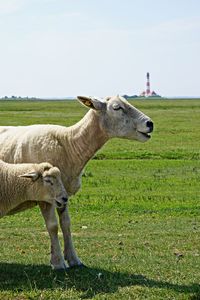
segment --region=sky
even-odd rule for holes
[[[145,90],[146,80],[146,73],[150,71],[151,89],[166,97],[200,97],[200,0],[72,0],[0,0],[0,97],[6,96],[39,97],[73,97],[77,95],[91,95],[101,97],[120,94],[137,95]]]

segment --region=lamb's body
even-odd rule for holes
[[[1,181],[0,190],[0,217],[18,210],[17,207],[21,206],[24,202],[30,201],[30,206],[33,205],[33,206],[37,203],[35,202],[38,198],[38,190],[36,186],[33,181],[27,180],[19,176],[25,173],[31,172],[36,169],[38,169],[38,165],[28,164],[22,164],[16,165],[12,164],[8,164],[0,160],[0,183]],[[53,199],[49,199],[49,203],[50,201]]]
[[[60,169],[62,176],[62,180],[69,195],[75,194],[80,187],[82,170],[88,161],[111,137],[118,137],[138,140],[143,142],[149,139],[148,133],[153,130],[153,124],[150,119],[128,103],[126,100],[119,97],[115,97],[101,101],[94,99],[83,97],[78,99],[87,106],[92,108],[78,123],[70,127],[59,126],[55,125],[36,125],[21,127],[0,127],[0,158],[8,162],[21,163],[32,162],[40,163],[38,162],[47,161],[56,166]],[[79,265],[80,261],[76,255],[72,245],[70,233],[68,212],[67,209],[65,214],[59,215],[60,219],[60,224],[64,235],[65,245],[65,257],[68,261],[69,265]],[[41,207],[42,212],[48,214],[47,219],[49,219],[53,209],[49,206],[49,212]]]

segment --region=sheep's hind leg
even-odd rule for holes
[[[82,266],[83,266],[82,262],[81,262],[76,253],[74,248],[72,239],[71,235],[70,226],[70,219],[68,211],[68,207],[66,206],[65,210],[63,210],[57,209],[59,217],[60,225],[63,234],[64,242],[64,256],[67,261],[69,265],[69,267]]]
[[[67,267],[64,260],[61,250],[60,244],[58,238],[58,224],[55,212],[55,208],[53,205],[42,202],[40,202],[39,205],[46,224],[47,229],[50,237],[51,243],[51,259],[50,261],[53,269],[57,270],[62,269],[66,269]]]

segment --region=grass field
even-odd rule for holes
[[[65,272],[53,272],[49,265],[49,240],[44,223],[38,208],[10,217],[0,219],[0,299],[15,299],[19,300],[30,299],[118,299],[188,299],[195,300],[200,299],[200,196],[199,188],[200,174],[200,145],[199,141],[200,119],[200,100],[142,100],[133,102],[135,106],[154,119],[155,130],[150,141],[146,144],[125,140],[114,139],[106,144],[88,164],[84,172],[82,190],[70,200],[70,209],[74,242],[79,256],[88,268],[72,269]],[[70,125],[78,121],[87,110],[75,101],[0,101],[0,125],[25,125],[37,123],[51,123],[65,125]]]

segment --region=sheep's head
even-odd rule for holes
[[[143,113],[130,104],[126,99],[120,96],[108,97],[100,99],[93,97],[77,96],[78,100],[87,107],[92,109],[98,114],[101,127],[110,138],[112,137],[127,138],[125,139],[136,140],[142,142],[147,142],[150,138],[150,134],[153,130],[153,123],[151,119]]]
[[[61,175],[60,170],[56,167],[54,167],[48,163],[41,163],[32,171],[25,174],[20,175],[19,177],[27,178],[31,180],[33,183],[33,189],[38,190],[39,197],[41,197],[41,200],[45,201],[50,202],[53,200],[55,200],[56,205],[58,208],[62,208],[66,206],[66,203],[68,199],[68,196],[61,179]]]

